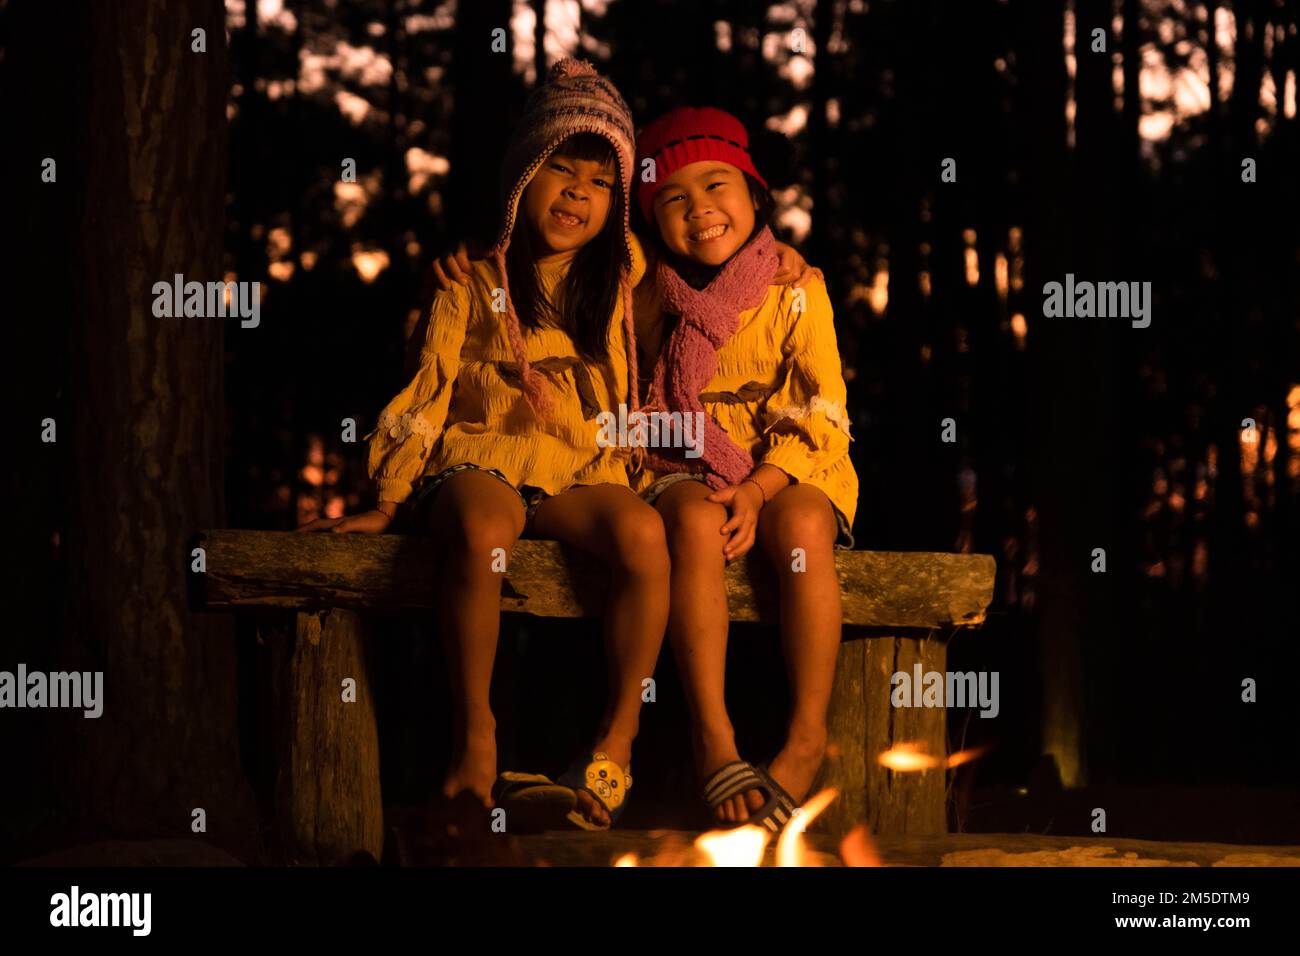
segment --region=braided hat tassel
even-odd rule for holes
[[[510,295],[504,247],[496,247],[492,253],[501,278],[506,307],[506,325],[508,337],[518,365],[524,397],[536,415],[543,418],[553,411],[553,404],[544,383],[543,377],[527,360],[521,325]]]

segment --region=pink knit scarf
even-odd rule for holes
[[[699,396],[718,370],[717,350],[737,331],[740,312],[760,306],[778,269],[777,244],[766,226],[726,263],[704,290],[694,290],[664,259],[659,261],[656,278],[667,309],[681,317],[655,367],[647,410],[689,413],[704,412]],[[715,490],[743,481],[755,468],[752,455],[736,445],[711,416],[705,414],[702,454],[699,459],[684,459],[683,449],[647,449],[647,462],[655,471],[699,473]]]

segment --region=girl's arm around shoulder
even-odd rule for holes
[[[783,287],[780,311],[787,329],[782,352],[787,356],[803,353],[833,354],[838,366],[839,354],[834,322],[834,312],[825,281],[819,273],[814,276],[808,276],[805,284],[799,287]]]
[[[793,375],[802,381],[807,400],[820,396],[819,407],[827,402],[842,404],[847,392],[834,320],[834,312],[825,281],[819,276],[810,280],[804,288],[786,289],[788,330],[782,351]]]

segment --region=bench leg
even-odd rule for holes
[[[378,861],[382,854],[383,824],[378,741],[373,694],[366,661],[363,620],[356,612],[336,609],[320,613],[298,613],[293,631],[272,640],[276,767],[275,810],[278,852],[283,863],[314,865],[346,864],[358,851],[367,851]],[[345,695],[345,679],[355,680],[355,689]]]
[[[841,644],[828,718],[829,735],[828,756],[814,789],[830,786],[838,789],[841,795],[816,819],[812,830],[842,835],[864,821],[874,834],[939,834],[947,832],[946,801],[946,771],[941,768],[912,772],[893,772],[879,765],[878,755],[899,743],[912,743],[942,760],[947,756],[945,708],[894,708],[890,705],[891,675],[898,671],[910,672],[918,661],[924,671],[946,669],[946,646],[941,640],[906,637],[859,637],[846,632],[846,640]]]

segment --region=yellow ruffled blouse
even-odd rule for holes
[[[568,333],[558,328],[523,329],[525,352],[531,365],[543,373],[555,408],[545,420],[536,419],[524,398],[503,312],[494,311],[494,292],[502,283],[492,260],[474,262],[470,284],[456,284],[435,296],[417,375],[381,412],[375,429],[369,434],[368,467],[382,501],[404,502],[418,479],[462,462],[500,470],[514,486],[533,485],[554,496],[576,485],[609,483],[627,486],[629,450],[598,445],[596,415],[602,411],[616,412],[620,403],[628,401],[628,359],[621,300],[607,324],[608,360],[597,364],[581,359]],[[568,270],[569,262],[539,264],[540,286],[549,297]],[[632,283],[637,283],[646,270],[643,252],[633,239]]]
[[[824,282],[815,279],[800,292],[792,287],[772,285],[760,307],[740,313],[738,329],[718,351],[718,371],[700,395],[702,405],[737,445],[753,454],[756,463],[775,465],[795,480],[821,489],[852,526],[858,501],[858,478],[849,456],[850,424],[846,408],[846,390],[833,320],[833,311]],[[665,318],[649,281],[639,288],[634,308],[642,374],[648,374],[676,317]],[[634,477],[633,488],[640,493],[660,476],[647,469]]]

